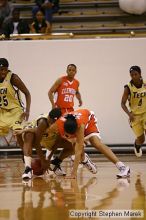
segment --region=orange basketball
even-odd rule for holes
[[[33,169],[33,174],[38,176],[43,174],[44,172],[42,167],[41,160],[38,158],[33,158],[31,163],[32,171]]]

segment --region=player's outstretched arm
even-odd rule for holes
[[[73,179],[77,178],[77,172],[79,164],[81,160],[82,152],[83,154],[84,142],[84,125],[82,125],[77,129],[76,136],[75,152],[75,158],[73,168],[70,176],[65,177],[68,178]]]

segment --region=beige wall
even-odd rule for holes
[[[47,94],[48,90],[54,81],[63,74],[65,73],[66,67],[69,63],[73,63],[77,65],[78,69],[77,77],[80,81],[80,89],[84,103],[83,108],[88,108],[94,111],[98,119],[102,138],[105,143],[112,144],[118,144],[133,143],[134,139],[133,134],[129,127],[126,114],[121,109],[120,104],[121,96],[123,92],[123,86],[130,80],[129,73],[129,67],[132,65],[137,65],[141,66],[143,73],[143,77],[146,78],[146,39],[135,38],[129,38],[125,39],[114,39],[74,40],[22,41],[0,41],[0,57],[6,57],[9,61],[11,70],[19,75],[28,87],[32,95],[32,102],[30,119],[32,119],[39,114],[50,110],[51,106]],[[78,108],[77,103],[76,104],[76,108]]]

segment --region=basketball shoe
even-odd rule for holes
[[[119,171],[119,174],[117,174],[117,178],[125,178],[130,176],[130,168],[127,166],[121,166],[119,169],[120,173]]]
[[[30,179],[31,179],[33,174],[32,173],[32,168],[31,168],[27,166],[26,165],[23,175],[22,173],[22,178],[23,180]]]
[[[60,165],[62,161],[58,158],[57,157],[53,160],[51,160],[50,167],[54,173],[58,176],[65,176],[66,174],[63,170]]]
[[[141,157],[142,156],[142,152],[141,145],[137,145],[135,141],[134,146],[134,152],[137,157]]]
[[[91,173],[96,174],[97,172],[97,168],[96,164],[92,162],[88,155],[85,153],[85,157],[84,161],[81,162],[81,164],[83,164]]]

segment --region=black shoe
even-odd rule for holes
[[[134,150],[135,154],[137,157],[141,157],[142,156],[142,152],[141,145],[137,145],[135,142],[134,146]]]
[[[33,178],[32,177],[32,168],[31,168],[27,166],[25,169],[24,173],[22,175],[22,179],[24,180]]]
[[[50,167],[54,173],[58,176],[65,176],[66,174],[62,169],[60,165],[62,161],[56,157],[54,160],[51,160]]]

